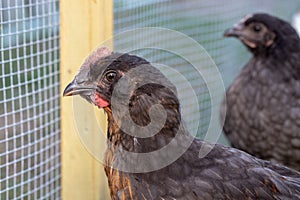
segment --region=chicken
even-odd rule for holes
[[[226,92],[226,100],[223,104],[223,108],[227,107],[227,113],[225,113],[225,109],[221,109],[221,116],[225,121],[223,129],[233,147],[243,150],[259,158],[282,164],[300,171],[300,40],[298,35],[289,23],[268,14],[258,13],[259,14],[248,15],[232,28],[225,32],[225,36],[238,38],[249,50],[253,56],[233,82]]]
[[[185,128],[180,113],[180,106],[175,86],[157,69],[144,59],[133,55],[112,52],[105,46],[94,51],[87,59],[74,79],[65,89],[63,95],[66,96],[79,95],[88,101],[106,112],[108,120],[107,142],[108,146],[104,157],[104,167],[108,180],[112,200],[122,199],[126,200],[131,199],[139,200],[144,199],[187,199],[191,200],[228,199],[300,199],[300,174],[292,169],[261,160],[239,150],[218,144],[214,145],[193,137]],[[208,154],[201,154],[201,150]]]

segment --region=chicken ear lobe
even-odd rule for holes
[[[275,38],[275,33],[271,32],[270,32],[266,34],[265,37],[265,46],[267,47],[271,46],[274,42]]]

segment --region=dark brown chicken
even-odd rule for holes
[[[144,59],[133,55],[110,52],[107,48],[99,48],[88,57],[75,78],[65,89],[64,96],[80,95],[89,102],[105,110],[108,117],[108,148],[105,155],[105,168],[112,199],[134,199],[138,200],[145,199],[187,199],[191,200],[230,199],[300,199],[300,173],[280,165],[271,164],[270,162],[261,160],[239,150],[219,145],[213,145],[192,137],[186,130],[181,122],[180,107],[175,88],[163,74]],[[209,152],[205,157],[200,158],[199,153],[203,149]],[[150,154],[160,150],[160,154]],[[167,146],[171,149],[163,149]]]
[[[295,169],[300,170],[300,40],[298,35],[288,22],[267,14],[255,14],[253,15],[248,15],[232,28],[225,32],[225,36],[232,37],[237,37],[249,49],[253,56],[245,66],[229,88],[226,93],[226,101],[223,105],[227,104],[227,110],[224,127],[223,129],[233,147],[243,150],[257,157],[275,162],[280,163]],[[223,109],[220,116],[225,117],[225,113]]]

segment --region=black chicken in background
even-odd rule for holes
[[[244,67],[238,76],[226,92],[226,102],[223,103],[223,108],[227,105],[227,113],[221,108],[221,117],[226,119],[223,129],[233,147],[238,148],[260,158],[283,164],[300,171],[300,40],[298,35],[288,22],[267,14],[254,14],[247,16],[231,28],[225,32],[225,36],[230,37],[237,37],[249,50],[254,55]]]
[[[192,200],[207,199],[300,199],[300,173],[285,167],[261,160],[239,150],[217,144],[213,145],[193,137],[187,132],[181,122],[180,106],[175,87],[163,74],[144,59],[133,55],[110,52],[106,47],[98,49],[89,56],[74,79],[65,89],[64,96],[79,95],[91,103],[106,111],[108,118],[108,130],[107,134],[108,146],[104,159],[105,169],[112,199],[137,199],[187,199]],[[128,153],[136,153],[143,156],[169,145],[173,146],[173,151],[165,152],[144,160],[128,159]],[[161,128],[154,125],[153,129],[159,128],[154,135],[145,137],[142,127],[151,126],[152,120],[157,124],[161,120],[155,121],[161,113],[166,117]],[[137,173],[119,170],[128,165],[138,169]],[[209,153],[203,158],[198,157],[200,149],[209,149]],[[172,162],[164,166],[160,167],[163,161],[171,158]],[[174,152],[183,150],[180,156],[173,158]],[[121,106],[128,106],[129,114],[123,111]],[[131,118],[135,125],[125,127]],[[145,83],[146,79],[151,81]]]

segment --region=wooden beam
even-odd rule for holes
[[[62,155],[62,199],[67,200],[84,200],[109,199],[109,195],[106,176],[105,176],[102,164],[91,155],[83,144],[82,139],[80,135],[82,130],[88,132],[87,137],[94,139],[99,137],[96,132],[99,128],[95,120],[90,120],[92,112],[93,114],[95,109],[83,101],[79,100],[74,104],[75,98],[61,98],[61,137],[62,143],[61,147]],[[60,53],[61,59],[61,69],[60,74],[61,92],[74,77],[86,57],[105,40],[113,36],[113,0],[60,0],[61,37],[60,41],[61,49]],[[102,111],[100,121],[103,127],[106,121]],[[82,125],[74,117],[76,113],[80,113],[80,119],[82,119]],[[98,148],[104,150],[105,146],[102,146]]]

